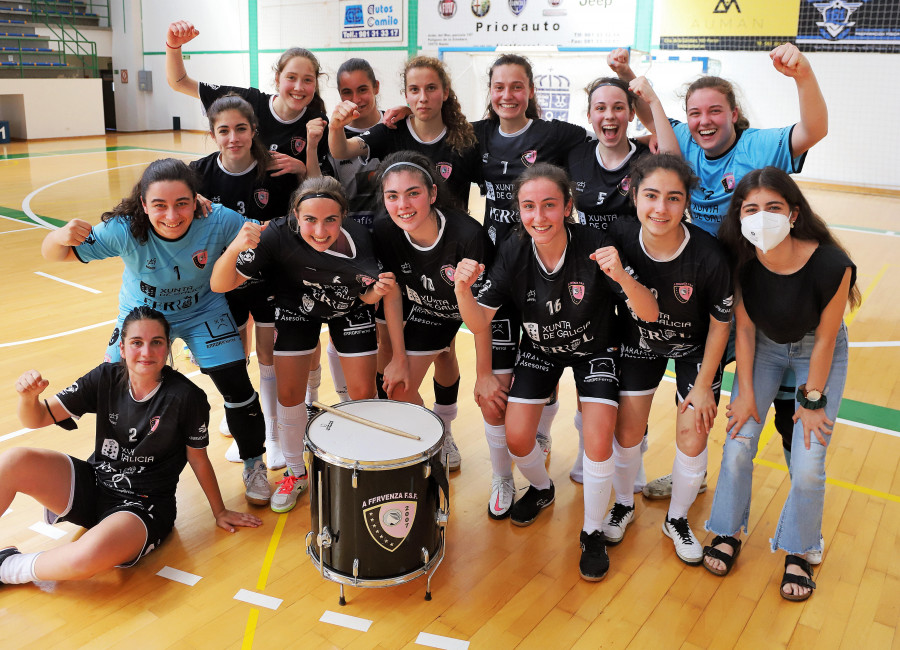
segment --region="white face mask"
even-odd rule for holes
[[[741,219],[741,231],[744,237],[765,254],[784,240],[790,231],[791,225],[789,217],[783,214],[764,211],[760,211]]]

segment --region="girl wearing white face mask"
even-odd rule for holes
[[[807,554],[819,550],[825,487],[825,457],[842,396],[848,365],[847,331],[842,319],[846,305],[858,306],[860,298],[855,284],[856,268],[844,249],[830,234],[825,223],[814,214],[794,181],[784,172],[771,166],[748,173],[739,183],[718,236],[729,249],[735,266],[737,335],[736,339],[737,379],[727,411],[729,422],[718,484],[707,529],[717,535],[704,550],[704,566],[715,575],[727,575],[741,547],[740,530],[747,531],[754,457],[765,416],[786,371],[794,370],[798,383],[791,463],[791,487],[772,540],[772,550],[786,550],[785,571],[780,593],[785,600],[807,600],[815,586]]]

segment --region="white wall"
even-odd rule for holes
[[[12,138],[35,139],[72,137],[101,135],[105,134],[101,79],[0,79],[0,119],[9,120]],[[10,111],[9,118],[3,114]]]

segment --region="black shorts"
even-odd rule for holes
[[[339,356],[365,356],[377,353],[377,339],[373,306],[363,305],[362,307],[346,315],[324,321],[328,325],[330,337]],[[275,313],[275,334],[274,355],[279,356],[299,356],[311,354],[318,344],[323,322],[320,318],[309,317],[284,308],[276,308]]]
[[[407,354],[414,356],[423,356],[440,353],[449,347],[463,322],[435,316],[413,305],[407,314],[405,309],[404,342]]]
[[[654,394],[665,373],[669,359],[653,352],[623,345],[621,349],[622,366],[620,382],[620,394],[632,396],[649,395]],[[676,402],[680,403],[692,389],[703,360],[703,350],[685,357],[674,359],[676,382]],[[719,363],[712,385],[715,401],[718,402],[720,394],[723,366]]]
[[[492,369],[495,374],[507,374],[512,373],[515,364],[521,331],[521,318],[514,306],[509,304],[502,306],[497,310],[491,323],[492,341]]]
[[[133,566],[145,555],[159,546],[172,530],[176,516],[176,503],[174,495],[170,497],[152,497],[117,493],[98,483],[95,471],[91,464],[83,460],[69,456],[73,470],[73,483],[68,507],[65,512],[59,515],[47,511],[46,517],[47,523],[68,522],[87,528],[92,528],[109,516],[118,512],[128,512],[139,518],[146,528],[147,535],[143,548],[135,558],[119,566],[125,568]]]
[[[523,337],[520,344],[513,374],[513,379],[508,396],[508,401],[533,404],[544,404],[553,394],[565,367],[572,367],[578,393],[582,402],[595,402],[618,406],[619,384],[619,348],[611,348],[594,354],[567,360],[560,360],[546,356],[535,348],[529,338]]]
[[[273,327],[275,313],[274,296],[268,284],[264,281],[252,280],[246,284],[226,293],[226,297],[230,311],[234,320],[241,329],[245,327],[251,314],[257,326]]]

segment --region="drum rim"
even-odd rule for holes
[[[418,464],[434,456],[442,447],[446,434],[443,422],[434,412],[421,405],[392,400],[376,399],[364,399],[342,402],[332,407],[340,409],[346,405],[373,402],[380,404],[390,402],[401,404],[418,409],[432,416],[440,426],[441,435],[436,443],[422,451],[406,457],[388,460],[375,460],[367,461],[343,457],[321,448],[312,441],[309,434],[310,428],[315,420],[328,412],[323,410],[315,415],[308,421],[304,437],[304,445],[317,457],[330,464],[351,469],[356,468],[371,470],[384,470],[397,469]]]

